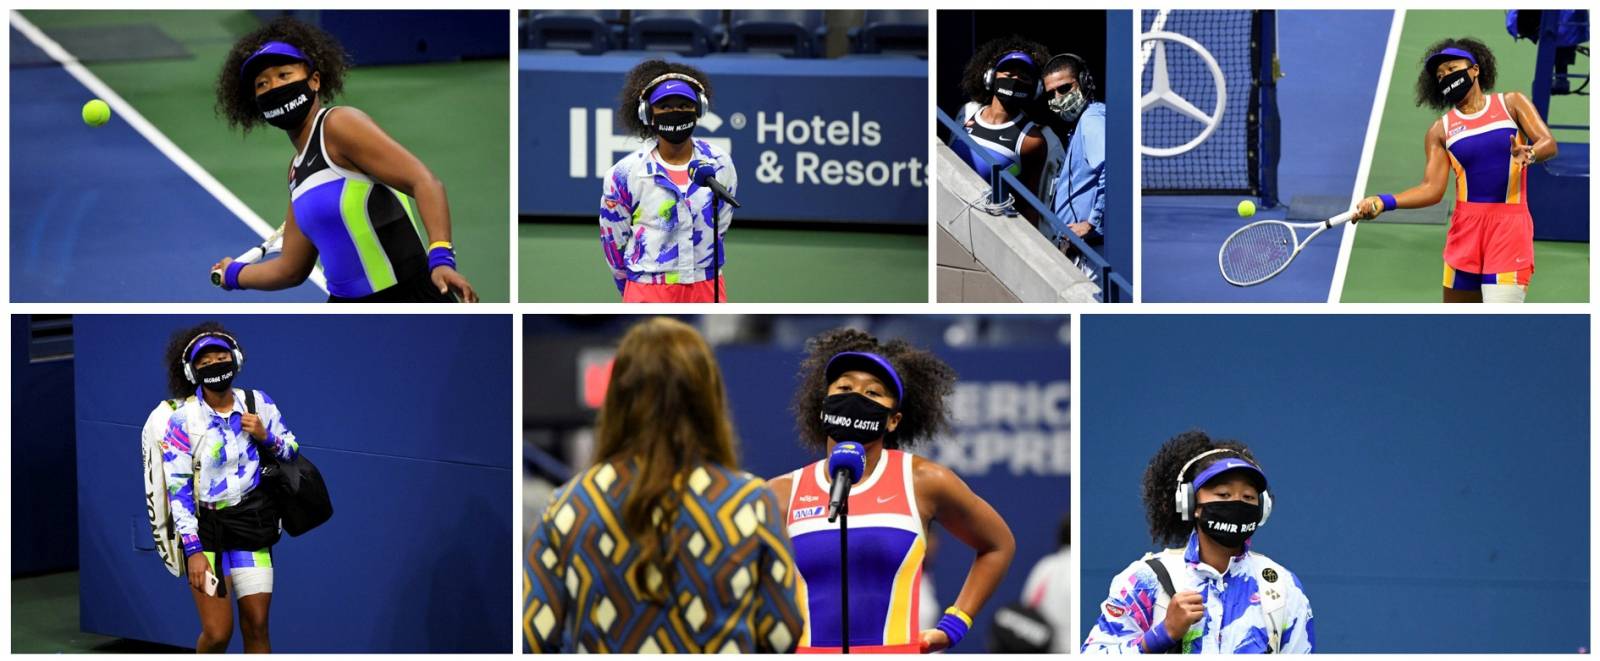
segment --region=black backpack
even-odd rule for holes
[[[326,484],[320,471],[301,452],[289,463],[281,462],[273,453],[261,453],[262,473],[262,485],[267,488],[280,513],[283,530],[296,537],[317,527],[332,518],[333,508]],[[253,415],[256,413],[254,391],[245,388],[246,410]]]

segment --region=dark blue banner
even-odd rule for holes
[[[712,57],[691,61],[712,78],[713,103],[694,134],[731,153],[738,173],[738,197],[743,205],[734,219],[922,224],[927,222],[928,149],[927,62],[913,58],[850,57],[828,60]],[[641,60],[636,56],[586,56],[523,52],[519,64],[519,215],[597,215],[603,176],[615,162],[646,144],[623,130],[615,115],[624,74]]]

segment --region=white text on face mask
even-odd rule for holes
[[[837,415],[823,414],[822,418],[825,423],[849,428],[857,430],[876,432],[880,427],[880,422],[875,420],[858,420],[845,416]]]
[[[307,102],[307,95],[301,94],[283,106],[273,110],[267,111],[262,115],[265,119],[270,120],[280,116],[297,108]]]

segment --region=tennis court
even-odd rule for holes
[[[1166,157],[1142,156],[1142,302],[1326,302],[1337,259],[1341,229],[1330,230],[1308,245],[1285,272],[1264,284],[1246,288],[1230,286],[1219,274],[1217,252],[1226,237],[1245,223],[1261,219],[1320,220],[1348,209],[1393,12],[1384,11],[1224,11],[1173,10],[1164,16],[1155,11],[1143,11],[1141,30],[1174,32],[1199,42],[1216,59],[1226,81],[1226,108],[1211,136],[1180,155]],[[1208,67],[1189,48],[1164,42],[1164,64],[1173,90],[1202,111],[1211,114],[1219,96]],[[1204,124],[1170,108],[1151,106],[1142,111],[1142,144],[1148,147],[1177,147],[1197,136]],[[1277,56],[1276,105],[1279,127],[1271,125],[1271,92],[1252,86],[1253,71],[1271,74],[1274,48]],[[1280,203],[1245,221],[1236,212],[1238,201],[1274,199]],[[1157,63],[1152,56],[1144,67],[1141,94],[1151,91]]]
[[[262,240],[239,216],[250,213],[274,227],[282,222],[288,202],[283,176],[293,149],[278,131],[267,127],[242,138],[212,113],[217,68],[234,39],[261,24],[256,13],[244,11],[30,11],[12,15],[12,87],[11,114],[11,295],[13,301],[175,301],[280,302],[325,300],[328,294],[312,282],[282,292],[225,292],[209,285],[207,270],[219,257],[236,255]],[[454,237],[461,268],[485,302],[509,300],[509,251],[504,242],[509,213],[508,63],[502,59],[362,68],[361,53],[352,53],[356,64],[337,103],[361,107],[428,166],[448,187]],[[117,111],[107,125],[90,129],[80,118],[80,107],[98,94],[39,47],[26,34],[30,25],[61,45],[89,74],[123,99],[172,145],[167,153]],[[190,172],[179,166],[173,154],[193,160]],[[239,200],[237,209],[228,208],[218,194]],[[208,191],[192,172],[216,183]]]
[[[725,275],[730,302],[918,302],[928,300],[926,273],[928,256],[926,235],[913,233],[755,227],[742,227],[736,222],[727,234]],[[526,301],[551,302],[616,302],[620,300],[602,253],[598,225],[545,222],[519,225],[519,299]]]
[[[1413,105],[1413,87],[1416,63],[1425,48],[1442,38],[1469,36],[1483,41],[1494,52],[1498,73],[1495,91],[1531,93],[1537,47],[1527,40],[1516,41],[1507,33],[1503,11],[1406,11],[1366,190],[1372,193],[1401,191],[1420,183],[1425,162],[1421,137],[1438,115],[1431,110]],[[1438,302],[1441,296],[1441,257],[1454,190],[1452,184],[1441,203],[1432,208],[1380,216],[1380,221],[1362,223],[1356,232],[1340,300],[1347,302]],[[1589,244],[1571,241],[1535,241],[1536,271],[1527,295],[1527,302],[1584,302],[1588,300]],[[1548,124],[1587,124],[1590,116],[1588,96],[1552,96]],[[1554,130],[1561,149],[1556,162],[1581,163],[1586,174],[1588,131]],[[1579,57],[1571,73],[1588,73],[1588,57]],[[1529,197],[1541,194],[1535,186],[1529,185]],[[1536,234],[1540,217],[1535,215]]]

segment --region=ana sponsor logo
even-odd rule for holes
[[[825,508],[819,506],[814,507],[800,508],[793,511],[792,519],[795,521],[822,516],[824,513]]]

